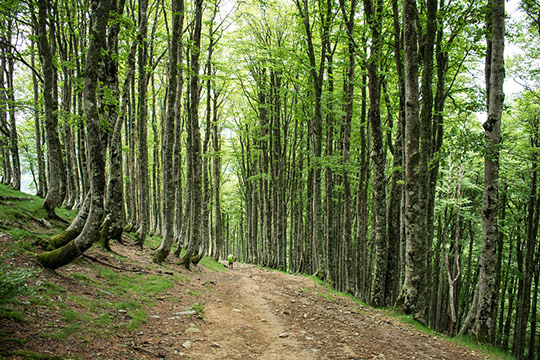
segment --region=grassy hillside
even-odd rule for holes
[[[73,342],[83,345],[92,342],[97,344],[113,337],[122,337],[138,332],[139,328],[149,320],[148,311],[164,298],[192,310],[200,317],[205,306],[197,301],[198,288],[190,288],[190,277],[201,271],[224,271],[224,267],[210,258],[205,258],[193,273],[183,272],[170,263],[162,266],[151,263],[151,251],[148,247],[143,250],[131,246],[131,234],[125,234],[125,246],[114,244],[119,252],[107,252],[96,245],[83,256],[61,269],[54,271],[41,268],[35,260],[35,254],[43,251],[40,245],[42,241],[65,228],[77,212],[59,208],[57,212],[66,222],[45,220],[46,213],[41,207],[43,200],[37,197],[22,193],[0,184],[0,358],[57,359],[57,354],[63,354],[63,358],[78,358],[65,355],[64,347]],[[146,245],[155,248],[159,243],[159,237],[151,237]],[[176,285],[186,289],[186,293],[176,295],[171,292]]]

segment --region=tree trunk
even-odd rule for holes
[[[518,359],[525,359],[526,336],[528,328],[529,322],[531,299],[531,290],[533,274],[539,270],[535,269],[534,253],[536,245],[540,212],[540,197],[538,194],[537,185],[538,179],[537,154],[533,153],[531,161],[532,165],[531,174],[532,178],[530,192],[527,207],[526,232],[525,255],[523,261],[523,274],[520,280],[520,290],[518,300],[516,315],[517,326],[514,330],[513,351],[513,355]],[[538,148],[538,135],[532,134],[536,139],[531,139],[531,146],[534,150]],[[534,312],[532,316],[537,316]]]
[[[137,130],[138,152],[138,171],[139,193],[139,205],[138,209],[139,217],[139,227],[137,231],[138,238],[136,242],[138,246],[143,247],[148,232],[150,211],[149,194],[148,167],[147,121],[147,72],[146,68],[148,59],[147,58],[148,47],[146,40],[148,21],[147,13],[148,7],[148,0],[141,0],[139,3],[139,30],[137,39],[138,43],[138,107]]]
[[[178,78],[178,48],[181,35],[182,37],[183,15],[183,0],[174,0],[172,4],[172,35],[169,47],[169,70],[167,100],[167,112],[162,135],[163,146],[162,149],[163,164],[162,168],[163,174],[162,178],[163,184],[162,195],[163,193],[162,204],[163,219],[162,232],[162,241],[154,256],[154,261],[159,264],[167,257],[170,252],[174,238],[175,192],[175,180],[173,162],[173,149],[175,141],[175,118],[180,115],[176,113],[177,108],[175,104],[177,100]]]
[[[11,185],[15,190],[20,190],[21,184],[21,168],[18,143],[18,136],[16,122],[15,99],[14,76],[14,61],[13,56],[8,55],[7,58],[8,67],[7,76],[7,83],[8,87],[7,94],[7,98],[9,106],[10,142],[10,148],[12,163],[12,178]],[[9,43],[11,43],[11,39],[9,37]]]
[[[190,166],[188,170],[191,209],[190,216],[190,236],[187,250],[181,262],[188,270],[193,259],[198,254],[201,243],[201,227],[202,193],[201,175],[202,169],[201,146],[201,141],[198,111],[200,94],[199,91],[199,60],[201,41],[201,35],[203,4],[203,0],[195,0],[195,10],[194,27],[192,40],[191,57],[190,101],[189,114],[190,130],[191,134],[190,139],[189,155],[191,158]]]
[[[44,197],[47,187],[47,182],[44,159],[42,151],[41,134],[40,114],[39,99],[39,87],[36,74],[32,71],[32,78],[34,93],[34,120],[35,134],[36,150],[36,154],[38,165],[38,182],[36,191],[36,195],[40,197]],[[31,46],[31,66],[35,69],[35,62],[34,47],[35,41],[32,41]],[[35,36],[36,31],[33,29],[33,33]]]
[[[398,121],[393,149],[392,175],[389,193],[387,217],[388,245],[388,260],[385,296],[387,304],[394,304],[399,291],[400,282],[401,222],[401,205],[403,189],[401,182],[403,182],[403,138],[405,122],[405,84],[403,62],[401,54],[402,34],[399,18],[399,12],[397,0],[392,0],[394,40],[393,50],[397,76],[399,96],[399,100]]]
[[[104,155],[100,125],[100,118],[97,103],[98,71],[102,48],[105,46],[105,35],[110,5],[110,0],[92,0],[92,24],[86,62],[84,84],[85,114],[86,118],[88,142],[91,197],[90,211],[84,227],[78,237],[56,250],[40,254],[36,257],[40,263],[47,268],[56,269],[71,262],[92,246],[97,239],[99,230],[102,223],[104,211],[103,210],[105,190],[105,168]]]
[[[381,85],[378,68],[382,44],[381,40],[382,14],[382,1],[377,1],[374,5],[372,0],[364,0],[364,9],[371,32],[371,44],[370,55],[367,66],[369,82],[369,98],[370,102],[369,113],[369,120],[371,125],[373,141],[374,197],[374,225],[375,247],[375,265],[373,278],[372,291],[370,296],[371,302],[374,306],[381,307],[385,305],[386,274],[387,266],[387,254],[386,205],[386,179],[385,175],[386,151],[383,141],[383,134],[380,116],[380,94]]]
[[[106,68],[108,85],[119,105],[113,105],[109,112],[109,120],[112,127],[112,133],[109,141],[110,145],[108,161],[109,163],[109,175],[105,205],[105,211],[110,217],[110,222],[108,238],[117,240],[121,242],[121,238],[123,231],[125,217],[123,187],[122,135],[122,128],[124,120],[125,100],[125,95],[120,96],[118,74],[118,64],[117,60],[118,52],[118,35],[121,27],[117,21],[109,28],[108,37],[108,51],[105,64]],[[111,12],[117,16],[122,16],[124,9],[125,0],[113,0]],[[134,63],[135,47],[133,47],[128,56],[128,69],[126,73],[126,82],[132,81],[133,75],[132,67],[130,65]],[[124,85],[124,91],[127,91]]]
[[[424,322],[427,306],[427,292],[425,280],[426,267],[425,228],[424,206],[421,202],[420,171],[420,136],[418,77],[417,22],[417,9],[415,0],[404,0],[403,7],[404,42],[406,100],[405,151],[405,224],[406,240],[405,277],[402,289],[397,301],[398,306],[407,314],[411,314],[417,319]]]
[[[492,12],[490,18],[492,22],[491,41],[488,41],[488,47],[491,51],[491,58],[487,58],[486,75],[489,79],[488,88],[488,119],[483,125],[487,142],[484,164],[484,193],[482,209],[482,226],[483,230],[481,255],[479,261],[480,273],[473,303],[477,303],[476,309],[472,307],[460,332],[463,334],[470,333],[480,342],[487,342],[492,339],[493,325],[492,318],[496,300],[494,277],[496,258],[496,247],[498,235],[498,226],[497,222],[498,214],[499,145],[501,136],[501,116],[504,97],[503,87],[504,75],[504,33],[505,23],[504,14],[505,0],[492,0],[490,8]]]
[[[58,134],[58,99],[53,95],[57,93],[55,89],[56,84],[55,77],[56,72],[54,68],[53,57],[49,43],[47,27],[48,17],[48,2],[44,0],[38,0],[38,18],[37,23],[38,45],[43,71],[43,91],[45,114],[45,125],[48,154],[48,168],[49,172],[48,191],[43,204],[49,216],[54,218],[56,217],[55,208],[60,205],[63,199],[62,194],[62,190],[65,186],[64,182],[65,174],[65,170],[62,158],[62,148]]]

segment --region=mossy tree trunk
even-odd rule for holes
[[[88,145],[90,181],[90,210],[84,226],[79,236],[65,245],[53,251],[42,253],[37,256],[38,261],[47,268],[56,269],[71,262],[92,246],[98,238],[100,228],[103,220],[105,187],[105,168],[103,147],[97,101],[98,71],[100,60],[101,51],[105,44],[105,36],[111,0],[92,0],[92,24],[86,61],[84,83],[84,105]]]

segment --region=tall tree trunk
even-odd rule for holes
[[[214,154],[212,160],[213,169],[214,203],[214,224],[215,228],[214,233],[216,246],[213,252],[213,256],[216,261],[218,261],[223,248],[222,220],[221,209],[221,197],[220,193],[221,185],[221,176],[220,133],[217,112],[217,102],[219,93],[214,90],[214,119],[212,123],[212,146]]]
[[[58,134],[58,99],[53,95],[57,93],[55,89],[56,83],[55,76],[56,72],[54,68],[53,60],[53,56],[47,35],[48,9],[48,1],[42,0],[38,0],[38,16],[37,23],[38,45],[42,63],[44,86],[43,90],[45,113],[45,125],[48,154],[48,168],[49,172],[48,191],[44,201],[43,205],[50,217],[56,217],[55,208],[60,205],[63,199],[62,190],[65,186],[64,182],[65,174],[65,169],[63,163],[61,146]]]
[[[32,71],[32,78],[34,93],[34,120],[35,134],[36,150],[36,154],[38,165],[38,180],[36,195],[42,197],[45,195],[47,187],[47,180],[45,166],[42,149],[41,136],[40,111],[39,104],[39,86],[36,74]],[[35,62],[34,47],[35,41],[32,41],[31,46],[31,66],[35,69]],[[34,28],[33,33],[35,34],[36,32]]]
[[[138,46],[138,108],[137,129],[138,151],[138,170],[139,192],[139,227],[137,231],[138,238],[136,242],[138,246],[143,247],[148,232],[150,216],[149,209],[150,205],[149,200],[148,159],[147,128],[147,72],[146,68],[148,59],[147,58],[148,49],[146,35],[147,35],[148,19],[147,13],[148,7],[148,0],[141,0],[139,3],[139,19]]]
[[[432,262],[433,224],[433,218],[429,211],[430,177],[430,163],[432,159],[433,149],[432,143],[433,103],[433,71],[434,45],[437,32],[437,12],[438,0],[427,0],[427,17],[425,33],[422,39],[422,79],[421,90],[422,98],[420,116],[420,148],[419,181],[420,185],[419,198],[422,208],[421,213],[422,221],[425,223],[423,232],[426,266],[425,264],[424,280],[426,295],[426,306],[424,318],[427,322],[429,310],[429,299],[431,292],[432,276],[431,278]]]
[[[181,262],[188,270],[194,257],[199,254],[199,250],[201,243],[202,178],[201,177],[202,168],[201,147],[201,141],[198,111],[200,95],[199,90],[199,71],[200,65],[199,61],[201,41],[203,2],[202,0],[195,0],[195,13],[191,52],[190,106],[189,108],[190,138],[189,156],[191,157],[191,162],[188,171],[190,191],[190,201],[191,205],[190,220],[190,237],[187,250]]]
[[[501,117],[504,98],[503,86],[504,78],[504,58],[505,0],[491,0],[491,13],[488,17],[492,24],[491,39],[488,43],[488,48],[491,56],[487,58],[486,75],[489,79],[488,88],[488,119],[483,125],[487,142],[484,164],[484,192],[482,208],[482,249],[479,263],[480,271],[474,299],[466,320],[460,332],[472,334],[476,339],[482,342],[489,342],[492,338],[493,326],[492,317],[496,299],[494,277],[496,258],[496,247],[498,235],[498,193],[499,161],[499,146],[501,135]]]
[[[102,49],[105,45],[106,28],[110,6],[110,0],[92,0],[92,25],[86,61],[84,84],[85,111],[88,141],[91,200],[90,210],[84,227],[78,237],[56,250],[40,254],[36,257],[40,263],[47,268],[56,269],[71,262],[92,246],[96,240],[103,218],[103,211],[105,191],[105,170],[104,151],[100,126],[100,119],[97,102],[98,72]]]
[[[18,136],[16,122],[15,99],[14,76],[15,69],[14,68],[14,61],[13,56],[7,54],[7,63],[8,67],[7,76],[7,86],[8,84],[7,98],[9,106],[10,142],[10,148],[12,163],[12,178],[11,185],[15,190],[20,190],[21,184],[21,167],[19,153]]]
[[[331,20],[332,4],[330,0],[326,1],[326,9],[322,9],[323,2],[318,3],[322,6],[319,9],[322,26],[322,38],[320,62],[317,65],[315,55],[309,9],[307,0],[296,0],[296,4],[303,21],[308,49],[309,67],[310,74],[314,95],[314,102],[313,115],[310,126],[311,132],[311,137],[312,153],[314,164],[311,181],[308,185],[312,187],[312,196],[310,205],[311,217],[309,226],[312,232],[312,238],[307,240],[311,242],[312,259],[315,270],[324,272],[328,270],[324,260],[328,251],[323,243],[321,221],[322,206],[321,187],[321,169],[319,164],[322,151],[322,102],[323,76],[325,65],[326,55],[328,50],[329,32]]]
[[[525,255],[523,261],[523,274],[519,281],[521,291],[519,292],[516,316],[517,325],[514,330],[513,351],[513,355],[518,359],[525,358],[526,336],[528,328],[529,322],[531,299],[531,290],[533,274],[538,271],[535,267],[534,253],[536,246],[538,230],[538,225],[540,213],[540,195],[538,195],[538,167],[537,154],[533,152],[531,161],[532,165],[531,174],[532,178],[530,192],[527,207],[526,232]],[[531,146],[532,149],[538,149],[538,135],[532,133]],[[531,315],[536,316],[536,312]]]
[[[379,66],[382,43],[381,39],[382,15],[382,1],[377,1],[374,5],[372,0],[364,0],[364,9],[371,32],[371,47],[369,60],[367,66],[369,82],[369,98],[370,102],[369,113],[369,120],[372,128],[373,144],[374,184],[374,217],[375,255],[375,264],[372,289],[370,297],[372,305],[380,307],[385,305],[386,272],[387,268],[387,250],[386,207],[386,178],[385,174],[386,152],[383,141],[383,134],[380,116],[380,110],[381,84],[379,74]]]
[[[388,199],[387,223],[388,239],[388,260],[385,295],[387,304],[394,304],[396,298],[399,290],[400,269],[401,221],[401,206],[403,187],[401,183],[403,180],[403,138],[405,122],[405,84],[403,62],[401,54],[402,34],[399,18],[399,13],[397,0],[392,0],[394,39],[394,61],[396,65],[396,70],[398,82],[399,104],[398,117],[398,121],[393,149],[392,175]]]
[[[107,76],[107,84],[117,102],[109,110],[109,120],[112,127],[112,132],[109,143],[110,143],[108,162],[109,162],[109,175],[105,205],[105,210],[110,216],[111,221],[109,231],[108,238],[120,241],[123,231],[125,216],[123,188],[122,134],[122,128],[124,120],[125,108],[125,94],[120,99],[120,94],[118,74],[118,36],[120,29],[119,21],[115,21],[109,29],[108,36],[108,51],[105,64]],[[118,17],[122,16],[124,10],[125,0],[112,0],[112,6],[111,13]],[[133,69],[130,65],[134,64],[135,51],[133,45],[128,57],[128,69],[126,73],[126,82],[132,81],[133,75]],[[124,91],[127,91],[124,85]]]
[[[425,224],[422,217],[423,207],[420,201],[420,155],[419,151],[420,137],[418,77],[417,22],[417,9],[415,0],[404,0],[403,5],[404,47],[406,99],[405,152],[405,195],[406,199],[405,214],[406,247],[405,266],[405,277],[402,289],[397,302],[404,312],[408,314],[413,314],[415,318],[423,320],[427,306],[425,276],[426,257],[425,240]]]
[[[167,112],[163,130],[162,141],[163,141],[162,150],[163,164],[162,168],[163,174],[162,178],[163,184],[162,213],[163,222],[162,229],[162,241],[160,246],[154,256],[154,261],[159,264],[167,257],[170,252],[174,238],[175,194],[175,184],[176,180],[174,175],[173,158],[173,149],[175,141],[175,120],[178,115],[176,106],[178,83],[178,48],[181,35],[182,37],[183,14],[179,12],[183,9],[183,0],[174,0],[172,3],[172,35],[169,47],[169,70],[167,100]],[[179,212],[181,208],[175,210]]]

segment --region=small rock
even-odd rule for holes
[[[232,311],[237,312],[241,312],[241,310],[239,309],[232,309]]]
[[[187,334],[185,335],[190,334],[201,333],[201,330],[196,327],[191,327],[187,329],[186,329],[185,333]]]
[[[190,349],[192,345],[192,342],[189,340],[188,340],[182,344],[183,347],[187,349]]]
[[[173,314],[175,315],[196,315],[197,313],[197,311],[192,309],[190,310],[183,311],[175,313]]]
[[[220,348],[221,346],[219,343],[215,342],[213,342],[211,346],[214,348]]]
[[[288,334],[284,333],[281,334],[280,333],[278,337],[281,338],[287,338],[288,336]]]
[[[153,318],[158,319],[161,317],[158,315],[151,315],[150,317]]]

